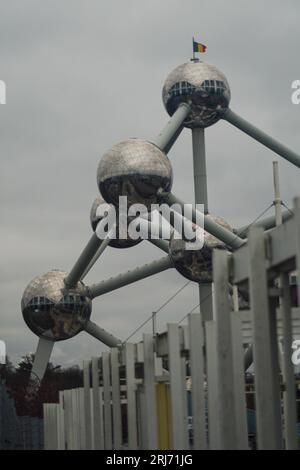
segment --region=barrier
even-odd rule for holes
[[[295,375],[292,360],[292,341],[300,334],[300,308],[291,308],[289,276],[294,270],[299,269],[300,245],[300,199],[296,199],[293,217],[271,231],[264,233],[262,228],[254,227],[249,231],[248,242],[233,253],[215,249],[213,260],[214,286],[214,319],[205,321],[200,313],[189,314],[186,325],[169,323],[165,332],[154,336],[145,334],[141,343],[128,343],[104,353],[100,357],[84,363],[84,389],[62,392],[59,404],[44,404],[45,434],[45,447],[61,448],[124,449],[248,449],[247,408],[245,388],[244,353],[250,344],[253,348],[254,386],[256,409],[256,441],[258,449],[298,449]],[[249,290],[249,309],[233,311],[230,296],[230,286]],[[188,393],[191,393],[191,414],[188,415]],[[281,341],[283,345],[283,352],[278,346]]]

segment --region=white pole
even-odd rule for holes
[[[90,361],[83,361],[83,368],[84,390],[84,399],[85,421],[85,426],[86,446],[86,450],[90,450],[92,446],[91,447],[92,442],[91,429],[91,410],[90,387]]]
[[[291,450],[298,449],[297,426],[296,396],[294,370],[293,364],[291,360],[292,330],[291,307],[289,281],[289,277],[288,273],[281,273],[279,280],[279,285],[282,291],[281,298],[281,310],[283,329],[283,378],[285,385],[285,390],[283,394],[284,408],[284,423],[285,441],[286,449]],[[279,177],[279,171],[278,162],[274,160],[273,166],[274,200],[276,226],[282,225],[282,214]]]

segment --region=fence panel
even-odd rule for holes
[[[129,343],[102,354],[102,358],[92,360],[92,392],[90,386],[89,366],[84,368],[85,388],[76,392],[78,396],[73,405],[71,413],[79,406],[79,417],[69,417],[68,390],[63,393],[65,403],[57,405],[57,424],[61,422],[65,429],[57,440],[60,449],[65,439],[67,448],[78,447],[78,433],[70,433],[70,421],[76,427],[80,427],[80,448],[87,448],[86,432],[91,432],[93,448],[117,449],[122,448],[135,449],[139,448],[188,449],[193,442],[194,449],[248,449],[247,408],[245,392],[244,346],[253,345],[254,363],[254,382],[251,386],[255,395],[257,439],[259,449],[294,449],[298,446],[296,428],[296,401],[294,369],[291,363],[291,341],[300,336],[300,308],[291,307],[289,276],[299,265],[300,253],[300,198],[295,202],[295,216],[266,234],[259,228],[251,228],[247,243],[234,252],[216,251],[213,258],[214,292],[214,317],[208,320],[197,314],[188,315],[188,325],[168,324],[166,332],[156,335],[143,335],[143,342],[136,344]],[[229,299],[229,283],[234,288],[230,292],[247,287],[250,301],[247,310],[238,311],[236,296],[233,311]],[[49,424],[55,421],[51,408],[45,407],[45,440],[47,446],[56,444]],[[189,384],[191,384],[191,404],[193,427],[187,421],[187,401]],[[122,443],[122,415],[126,411],[128,442]],[[92,423],[86,428],[85,415],[92,405]],[[283,355],[280,365],[278,359],[278,342],[283,339]],[[8,415],[3,412],[3,394],[0,393],[0,411],[8,421]],[[16,434],[15,424],[9,424],[7,435]],[[274,279],[280,279],[280,290],[275,286]],[[3,431],[0,427],[0,441],[3,446]],[[251,353],[247,354],[247,363],[251,362]],[[255,432],[251,429],[251,443]],[[298,299],[300,290],[298,281]]]

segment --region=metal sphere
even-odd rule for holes
[[[206,128],[217,122],[220,118],[222,113],[228,108],[231,95],[229,85],[225,76],[215,66],[196,60],[177,66],[168,76],[163,87],[162,94],[164,105],[169,115],[173,115],[180,103],[188,103],[191,107],[191,112],[185,122],[185,126],[190,128],[197,127]]]
[[[76,335],[83,330],[84,324],[90,317],[92,306],[91,300],[86,295],[84,283],[79,282],[75,288],[67,289],[64,282],[67,273],[59,270],[54,270],[33,279],[26,288],[22,297],[21,306],[24,319],[28,327],[37,335],[54,341],[58,341],[68,339]]]
[[[204,242],[203,247],[199,250],[190,250],[186,249],[186,241],[179,239],[175,239],[173,235],[170,240],[169,249],[170,256],[171,256],[177,271],[189,280],[199,283],[209,283],[213,281],[212,268],[212,253],[214,248],[226,249],[226,245],[212,235],[205,231],[204,232]],[[227,229],[232,231],[232,227],[220,218],[207,215],[213,220]]]
[[[108,212],[112,205],[105,202],[101,196],[97,196],[94,201],[91,208],[90,215],[90,220],[93,231],[96,231],[97,226],[101,219],[101,217],[97,215],[97,210],[100,205],[103,205],[104,210]],[[142,239],[133,240],[128,237],[128,239],[112,239],[108,245],[115,248],[128,248],[136,245],[142,241]]]
[[[113,205],[118,206],[119,200],[119,196],[127,196],[128,207],[136,203],[144,204],[149,210],[151,205],[158,202],[157,192],[160,188],[165,192],[171,191],[173,177],[171,165],[166,155],[155,145],[147,141],[140,139],[129,139],[115,145],[108,151],[103,156],[99,164],[97,176],[98,187],[105,200]]]

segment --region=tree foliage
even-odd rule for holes
[[[43,403],[57,403],[59,400],[59,391],[64,390],[81,387],[83,386],[83,381],[82,372],[78,366],[74,366],[67,368],[55,365],[50,362],[47,367],[45,375],[37,392],[33,395],[28,394],[28,386],[30,374],[34,359],[34,354],[29,353],[23,356],[15,368],[8,357],[5,365],[0,366],[0,379],[5,382],[10,394],[15,401],[17,412],[19,416],[37,416],[42,417]]]

